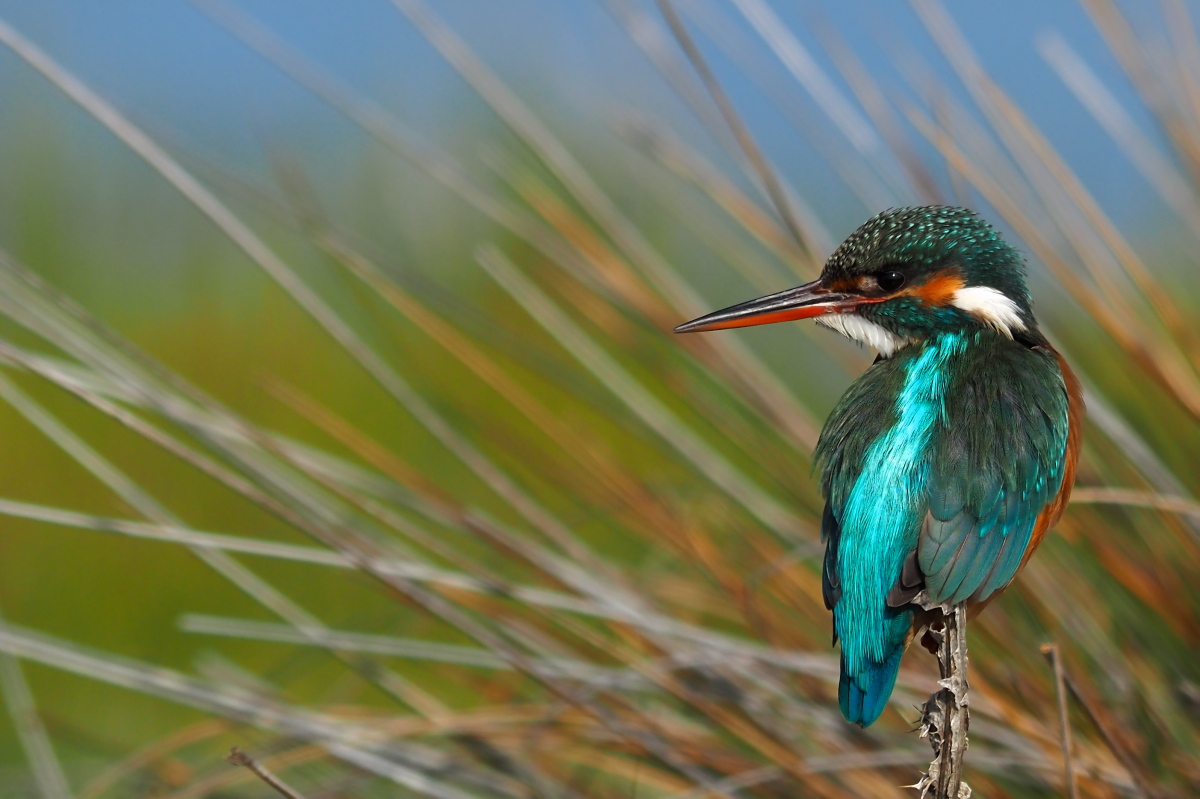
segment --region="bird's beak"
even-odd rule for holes
[[[857,295],[834,291],[822,287],[820,279],[806,284],[735,305],[706,315],[676,327],[674,333],[702,332],[767,324],[809,318],[826,314],[845,312],[870,300]]]

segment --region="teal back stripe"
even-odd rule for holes
[[[899,576],[904,558],[915,547],[925,507],[927,474],[926,451],[937,422],[945,416],[943,401],[948,375],[944,362],[965,349],[965,339],[955,333],[938,337],[906,367],[905,380],[895,406],[896,424],[872,443],[865,454],[863,468],[849,494],[842,513],[838,560],[838,571],[844,591],[835,611],[835,624],[847,662],[861,665],[865,659],[882,662],[894,645],[886,629],[886,596]]]

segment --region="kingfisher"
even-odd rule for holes
[[[822,573],[823,602],[833,615],[833,641],[841,644],[839,702],[844,718],[865,727],[879,718],[892,692],[903,652],[931,618],[920,606],[964,604],[976,613],[1011,582],[1064,511],[1074,482],[1084,408],[1079,381],[1039,329],[1032,311],[1022,257],[983,219],[966,208],[927,206],[888,210],[865,222],[832,253],[817,280],[711,313],[675,328],[677,333],[719,330],[809,318],[879,352],[874,362],[846,391],[826,421],[813,457],[825,503],[821,527],[825,550]]]

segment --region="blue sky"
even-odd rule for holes
[[[289,137],[300,147],[341,135],[345,128],[318,103],[183,0],[0,0],[0,15],[151,130],[182,131],[205,146],[233,154],[261,149],[264,138]],[[596,112],[629,108],[689,125],[688,115],[598,0],[434,0],[429,4],[492,65],[524,94],[585,121]],[[1145,212],[1151,194],[1038,54],[1037,37],[1051,30],[1065,37],[1152,134],[1132,90],[1080,5],[1072,0],[1013,0],[1002,3],[951,3],[952,14],[999,85],[1017,98],[1110,210],[1129,218]],[[388,0],[301,2],[297,0],[240,0],[238,6],[328,69],[382,102],[430,137],[472,99],[461,81]],[[798,3],[767,0],[819,62],[828,65],[818,40],[822,24],[835,27],[887,90],[902,85],[893,60],[916,52],[938,72],[949,72],[907,3],[854,0]],[[797,182],[820,173],[820,156],[797,137],[793,126],[694,25],[715,68],[769,154]],[[730,0],[693,0],[680,5],[713,12],[734,38],[751,44],[781,79],[787,75]],[[0,55],[0,86],[16,79],[36,81],[10,54]],[[819,113],[794,83],[792,90],[802,114]],[[53,92],[44,86],[28,90],[35,97]],[[653,15],[651,0],[636,0]]]

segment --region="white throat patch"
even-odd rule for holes
[[[1015,330],[1025,330],[1026,326],[1021,318],[1019,309],[1016,303],[1002,292],[994,288],[982,286],[959,288],[952,296],[950,304],[969,313],[1011,339]]]
[[[910,342],[879,325],[851,312],[850,314],[826,314],[815,318],[817,324],[834,330],[860,343],[875,349],[886,359]]]

